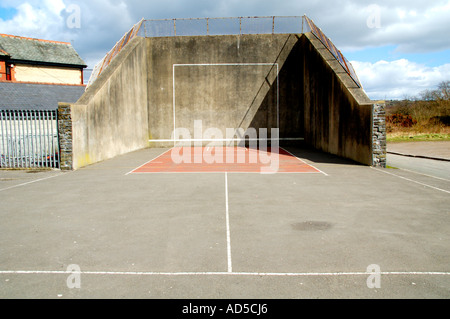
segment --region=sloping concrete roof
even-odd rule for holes
[[[85,86],[60,85],[48,84],[15,83],[12,82],[0,82],[0,96],[2,97],[0,100],[0,110],[50,110],[57,109],[59,102],[75,103],[85,91]]]
[[[0,52],[4,51],[12,60],[29,61],[45,63],[70,65],[86,67],[86,63],[81,58],[70,43],[36,39],[9,35],[4,34],[0,34]]]

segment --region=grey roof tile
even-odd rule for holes
[[[86,64],[77,53],[70,43],[34,39],[15,36],[4,35],[0,35],[0,50],[2,50],[9,54],[11,59],[18,60],[63,64],[82,66],[86,66]]]
[[[0,110],[50,110],[57,109],[59,102],[75,103],[85,91],[85,86],[54,85],[44,84],[17,83],[9,82],[0,82]]]

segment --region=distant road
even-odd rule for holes
[[[398,168],[405,169],[419,173],[433,176],[446,179],[450,181],[450,161],[444,161],[429,159],[410,157],[398,155],[391,154],[387,153],[387,165]]]
[[[446,159],[450,160],[450,141],[419,141],[415,142],[389,142],[387,145],[387,152],[401,153],[397,155],[407,154],[410,155]]]

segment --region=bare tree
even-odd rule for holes
[[[442,81],[442,82],[438,84],[438,90],[437,90],[439,94],[441,99],[446,100],[450,100],[450,81]]]

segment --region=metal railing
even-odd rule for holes
[[[227,35],[262,34],[276,34],[303,33],[303,21],[304,17],[300,16],[264,16],[260,17],[200,18],[165,19],[159,20],[144,20],[143,26],[138,35],[145,37],[189,36]]]
[[[261,34],[300,34],[308,32],[312,32],[328,49],[339,62],[345,70],[359,87],[362,87],[360,82],[351,64],[342,54],[325,34],[315,25],[313,21],[306,16],[265,16],[263,17],[202,18],[163,19],[159,20],[141,20],[117,42],[114,47],[94,68],[88,83],[87,88],[94,82],[106,67],[110,64],[113,59],[130,40],[136,36],[147,37],[193,36],[232,35]]]
[[[111,62],[114,58],[128,43],[130,41],[137,35],[141,27],[144,20],[142,19],[129,30],[116,44],[105,56],[93,69],[91,75],[87,84],[86,89],[97,79],[104,69],[106,69]]]
[[[0,110],[0,168],[31,168],[44,167],[59,168],[59,150],[57,120],[57,110],[36,111],[32,110],[15,111],[8,111]]]
[[[309,30],[315,35],[337,60],[358,86],[358,87],[362,88],[362,86],[351,63],[348,61],[332,42],[322,31],[321,29],[316,26],[312,20],[305,16],[305,21],[308,26]]]

